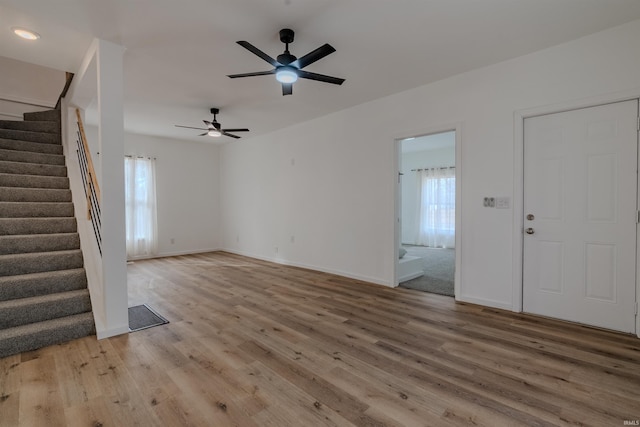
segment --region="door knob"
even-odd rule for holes
[[[525,231],[526,233],[532,235],[530,234],[534,234],[534,229],[532,228],[529,228],[525,229]]]
[[[535,219],[534,215],[532,214],[528,214],[526,217],[527,220],[531,220],[530,221]]]

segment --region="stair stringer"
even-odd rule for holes
[[[111,331],[106,328],[106,311],[104,289],[104,275],[102,265],[102,260],[91,221],[88,217],[87,210],[87,202],[83,185],[77,150],[76,135],[77,125],[75,119],[75,108],[67,107],[67,103],[63,98],[61,116],[63,153],[66,159],[67,171],[77,225],[77,231],[79,235],[87,278],[87,283],[92,303],[97,338],[102,339],[129,331]]]

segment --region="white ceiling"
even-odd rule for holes
[[[66,71],[76,71],[92,38],[96,37],[125,46],[125,127],[130,132],[201,141],[215,139],[195,136],[199,131],[175,128],[174,124],[200,127],[202,119],[210,119],[209,108],[220,107],[218,119],[226,128],[249,127],[253,136],[305,121],[378,98],[426,84],[453,75],[552,46],[640,18],[640,1],[634,0],[95,0],[0,0],[0,55]],[[338,50],[305,70],[345,78],[342,87],[303,79],[295,83],[293,96],[282,97],[280,86],[271,75],[230,80],[228,74],[270,70],[271,66],[234,42],[245,39],[273,57],[283,52],[284,46],[277,38],[281,27],[296,30],[296,38],[290,49],[298,58],[326,42]],[[22,25],[42,34],[41,41],[28,44],[12,35],[9,27]],[[219,142],[231,142],[230,138],[219,138]]]

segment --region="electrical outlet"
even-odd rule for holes
[[[293,243],[295,243],[295,237],[293,234],[290,238],[290,242]]]
[[[483,202],[483,206],[492,208],[496,206],[496,198],[494,197],[484,197]]]
[[[277,254],[279,250],[278,247],[275,247],[275,253]]]
[[[171,244],[175,244],[175,238],[171,238],[170,241]]]

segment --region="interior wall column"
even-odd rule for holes
[[[102,237],[103,252],[102,261],[104,283],[105,329],[110,336],[128,332],[128,306],[125,239],[124,162],[123,75],[124,47],[99,39],[97,51],[97,75],[99,154],[101,195]]]

